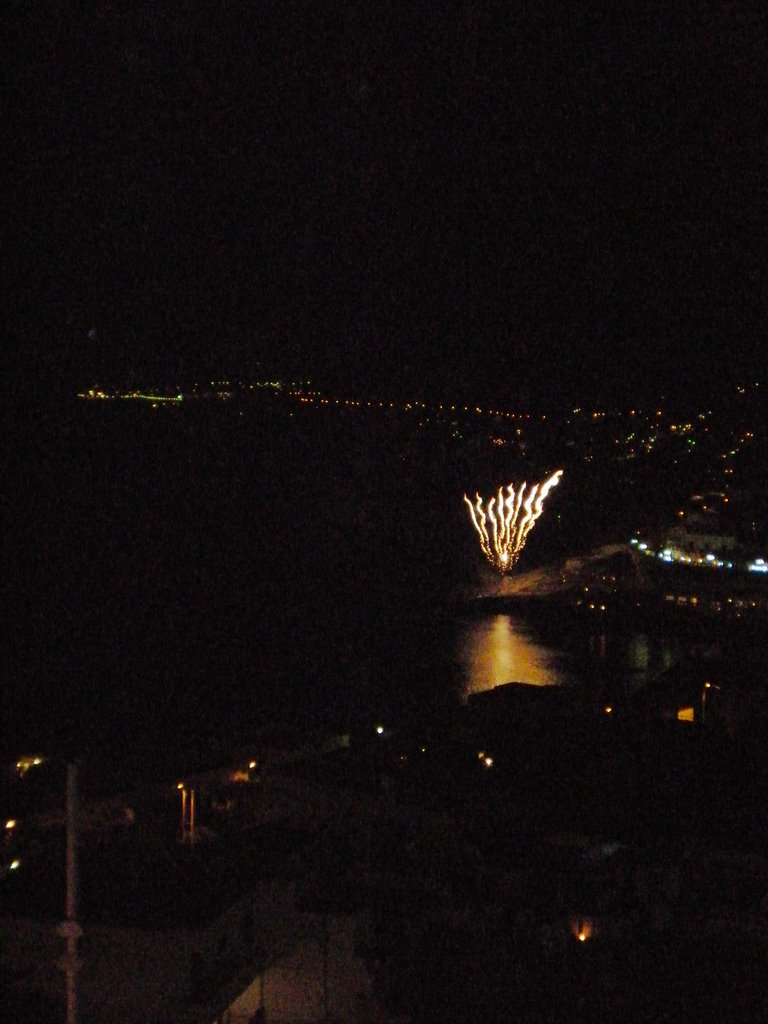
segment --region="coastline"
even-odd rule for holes
[[[694,626],[698,620],[707,630],[720,621],[729,628],[758,626],[768,618],[768,574],[676,563],[640,551],[631,543],[614,542],[565,561],[490,580],[464,594],[467,608],[526,611],[534,614],[552,611],[594,621],[657,623],[664,620]]]

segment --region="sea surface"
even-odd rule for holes
[[[243,743],[270,722],[314,721],[340,727],[365,720],[436,716],[480,691],[511,681],[625,691],[637,687],[691,652],[691,638],[645,625],[613,627],[486,605],[476,596],[493,583],[466,515],[462,493],[489,470],[480,447],[418,432],[411,423],[289,414],[282,405],[259,410],[147,409],[73,403],[30,431],[18,454],[9,501],[5,561],[9,607],[1,746],[9,754],[36,751],[85,754],[149,766],[204,758]],[[594,543],[623,539],[620,506],[598,535],[584,536],[583,496],[590,489],[574,470],[565,473],[525,548],[520,570],[563,560]]]

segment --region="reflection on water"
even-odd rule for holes
[[[630,692],[671,667],[684,654],[685,646],[681,641],[675,641],[666,637],[655,639],[644,633],[630,635],[626,640],[623,652],[624,673],[623,671],[625,689]]]
[[[644,634],[639,634],[631,639],[630,644],[630,657],[638,672],[646,672],[650,663],[650,649],[648,641],[648,637]]]
[[[553,649],[538,642],[534,637],[531,629],[525,621],[509,614],[497,614],[488,617],[462,621],[457,628],[457,658],[463,674],[463,698],[508,682],[522,682],[540,685],[556,685],[569,681],[557,667],[557,654]]]
[[[598,632],[569,628],[549,630],[545,639],[525,618],[507,614],[493,614],[459,621],[456,625],[456,658],[459,672],[458,689],[462,698],[510,682],[521,682],[538,685],[593,684],[606,687],[613,692],[629,693],[667,669],[685,654],[687,646],[681,639],[655,632],[602,630]]]

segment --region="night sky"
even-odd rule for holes
[[[17,2],[6,4],[12,75],[8,118],[13,184],[9,197],[11,323],[19,333],[23,372],[49,385],[76,388],[113,380],[173,384],[209,375],[307,375],[329,386],[374,390],[477,390],[508,398],[691,388],[759,372],[766,325],[766,15],[747,3],[618,5],[526,3],[303,3],[290,0],[204,4]]]

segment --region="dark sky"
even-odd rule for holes
[[[695,386],[757,371],[766,327],[766,15],[748,3],[604,5],[536,2],[358,3],[277,2],[77,4],[60,0],[7,3],[13,71],[9,121],[15,183],[10,195],[12,315],[31,357],[24,367],[70,386],[128,377],[144,383],[215,373],[294,372],[346,387],[482,388],[500,396],[566,390]]]

